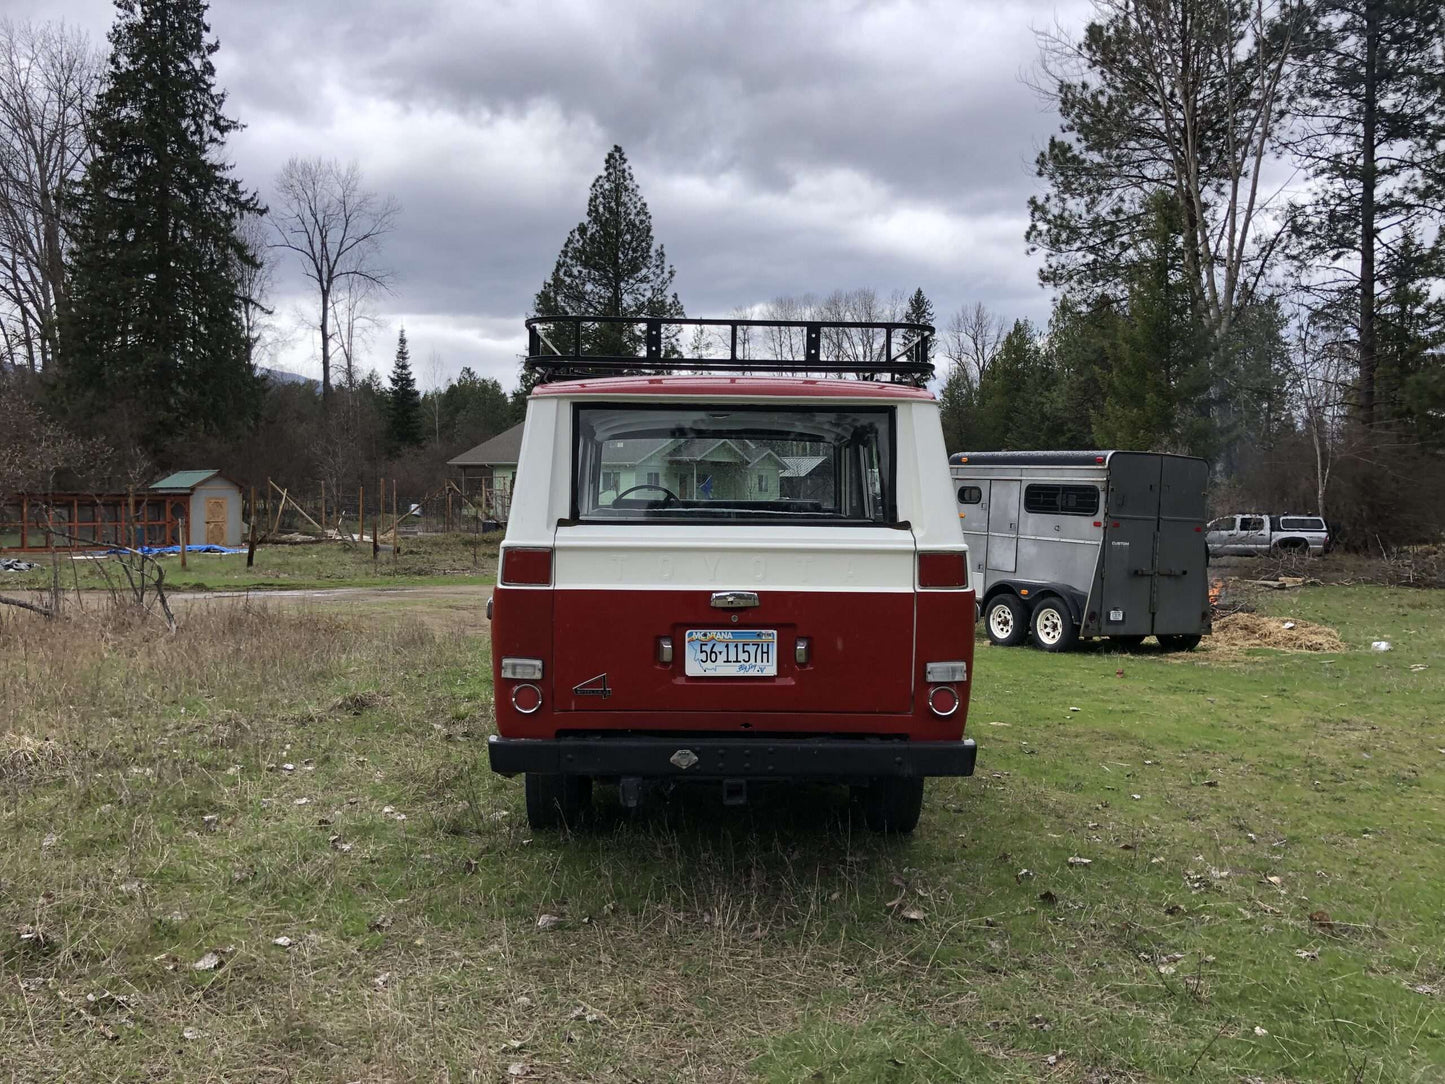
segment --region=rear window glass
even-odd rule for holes
[[[1031,484],[1025,487],[1024,499],[1025,511],[1034,514],[1054,514],[1088,516],[1097,514],[1099,506],[1099,489],[1093,486],[1041,484]]]
[[[982,489],[978,486],[960,486],[957,492],[957,497],[958,503],[971,505],[981,503],[982,499]]]
[[[1300,517],[1281,517],[1279,521],[1281,530],[1294,530],[1319,531],[1324,529],[1324,522],[1318,518]]]
[[[895,521],[893,409],[888,407],[839,409],[795,406],[611,405],[575,407],[573,518],[583,522],[721,522],[889,524]]]

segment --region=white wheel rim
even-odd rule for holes
[[[990,629],[997,639],[1005,639],[1012,635],[1014,630],[1014,619],[1011,609],[1006,605],[1001,604],[996,606],[990,611],[989,620]]]
[[[1062,639],[1064,632],[1063,620],[1058,611],[1050,607],[1040,611],[1035,623],[1035,634],[1041,642],[1051,646],[1058,643]]]

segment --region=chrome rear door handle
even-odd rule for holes
[[[723,609],[738,609],[755,607],[759,605],[759,597],[757,593],[750,591],[732,590],[712,593],[710,603],[711,607]]]

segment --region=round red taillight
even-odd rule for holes
[[[542,703],[542,691],[534,684],[523,684],[515,687],[512,692],[511,697],[512,706],[521,714],[532,714],[540,708]]]
[[[931,711],[941,717],[948,717],[955,713],[960,705],[960,700],[955,690],[950,686],[935,686],[930,689],[928,696],[928,704]]]

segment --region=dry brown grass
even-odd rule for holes
[[[1347,1054],[1370,1059],[1375,1079],[1408,1079],[1445,1049],[1420,987],[1440,983],[1438,815],[1420,797],[1438,790],[1439,772],[1419,751],[1438,747],[1439,665],[1415,672],[1402,663],[1439,654],[1438,613],[1402,616],[1370,593],[1314,620],[1400,642],[1401,658],[1263,653],[1246,668],[1199,657],[1188,667],[1116,657],[993,651],[980,661],[973,730],[984,752],[977,779],[933,782],[919,836],[904,842],[859,834],[838,788],[795,788],[756,795],[749,809],[722,810],[711,792],[682,793],[630,815],[604,794],[595,823],[577,835],[534,834],[525,826],[519,785],[488,773],[482,743],[491,726],[486,642],[396,615],[345,617],[292,604],[272,610],[225,599],[185,612],[176,637],[151,624],[0,625],[0,734],[25,755],[26,774],[0,777],[0,1080],[677,1081],[1082,1081],[1181,1079],[1199,1057],[1198,1080],[1349,1078],[1331,1020],[1352,1019]],[[1326,938],[1307,916],[1314,908],[1382,932]],[[1359,719],[1371,760],[1320,726],[1343,717]],[[1261,695],[1284,688],[1264,731],[1255,724]],[[1188,954],[1171,979],[1158,968],[1164,954]],[[1371,716],[1375,697],[1392,694],[1390,719]],[[900,895],[925,916],[904,920]],[[59,758],[35,755],[49,736]],[[214,949],[219,967],[192,969]]]
[[[50,738],[38,739],[30,735],[7,732],[0,735],[0,781],[26,778],[45,771],[54,771],[63,765],[65,758],[63,748]]]
[[[1343,652],[1349,650],[1334,628],[1298,619],[1268,616],[1255,613],[1237,613],[1219,617],[1214,621],[1212,634],[1203,641],[1203,646],[1217,653],[1237,653],[1256,647],[1293,652]]]

